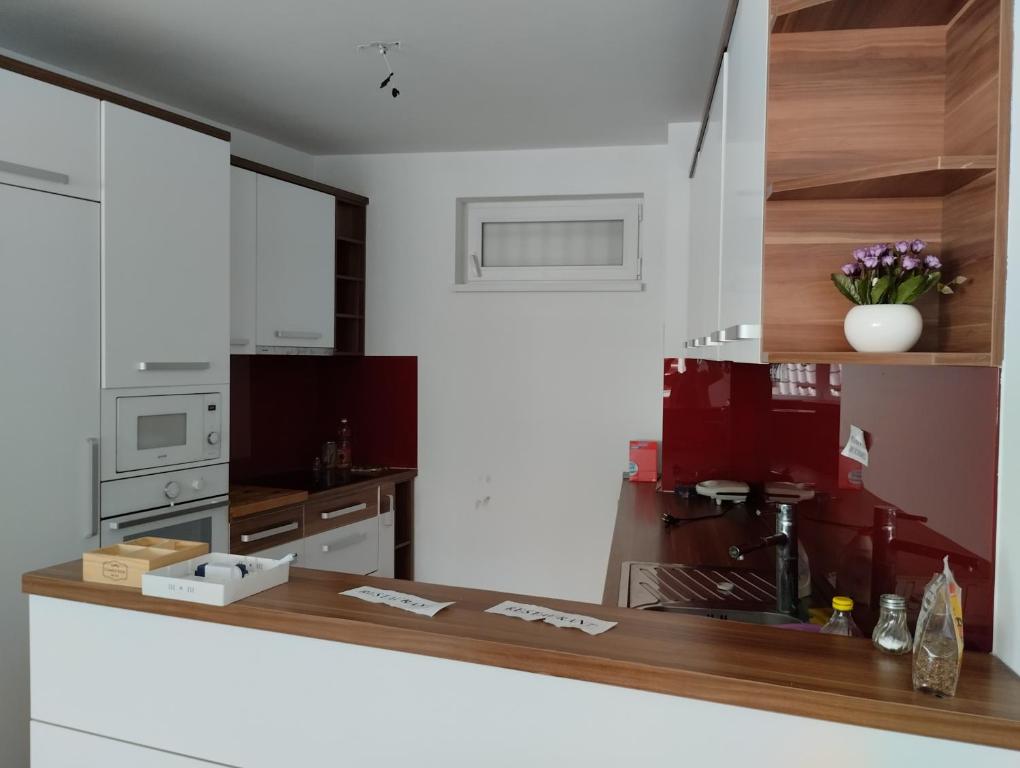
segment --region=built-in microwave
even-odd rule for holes
[[[226,388],[211,387],[161,390],[106,390],[103,399],[103,474],[105,480],[140,473],[222,462],[227,460],[224,442],[226,421]]]

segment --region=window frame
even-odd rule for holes
[[[624,283],[640,287],[641,273],[641,224],[643,216],[643,196],[614,196],[610,197],[582,197],[547,199],[528,198],[489,200],[470,199],[462,201],[464,226],[459,285],[490,289],[499,287],[544,290],[560,287],[571,290],[604,289],[614,282],[619,290]],[[482,234],[485,223],[599,221],[623,221],[623,252],[621,265],[584,265],[517,267],[484,267],[482,249]]]

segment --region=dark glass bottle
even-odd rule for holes
[[[342,419],[338,432],[338,437],[336,467],[342,477],[346,477],[350,475],[353,466],[352,455],[352,433],[349,425],[347,419]]]

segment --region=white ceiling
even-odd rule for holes
[[[425,151],[664,143],[668,121],[700,120],[728,3],[717,0],[0,0],[0,46],[100,81],[315,154]],[[401,94],[396,100],[378,86],[387,71],[378,53],[356,53],[355,43],[373,40],[402,40],[402,49],[391,56]]]

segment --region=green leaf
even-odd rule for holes
[[[858,281],[843,274],[832,274],[831,279],[839,291],[850,301],[855,304],[862,304],[857,287]]]
[[[911,303],[919,295],[918,291],[920,291],[926,280],[924,275],[918,274],[910,277],[905,280],[897,286],[893,299],[890,303],[899,304],[904,304]]]
[[[887,275],[877,279],[873,285],[871,291],[872,304],[882,304],[890,287],[891,278]]]

